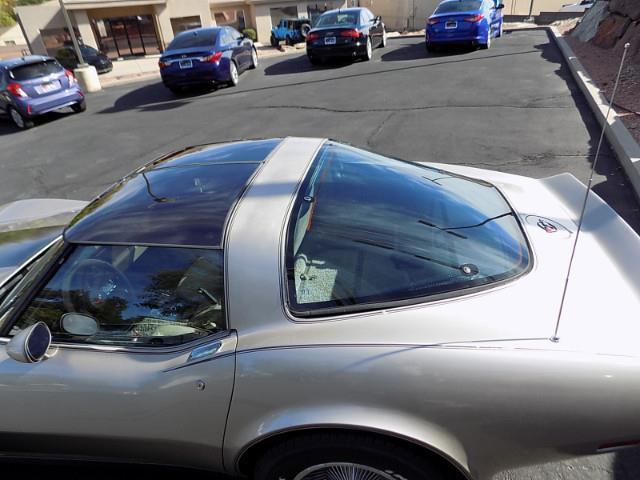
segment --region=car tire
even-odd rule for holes
[[[253,478],[257,480],[277,480],[281,479],[300,480],[308,480],[314,478],[365,478],[379,480],[445,480],[445,476],[441,469],[425,459],[424,455],[384,438],[360,434],[338,433],[312,433],[289,439],[267,450],[256,463]],[[332,473],[339,474],[332,477]]]
[[[86,111],[86,102],[84,99],[71,106],[72,110],[76,113],[80,113]]]
[[[481,43],[480,45],[480,49],[486,50],[491,48],[491,31],[489,28],[489,31],[487,35],[487,38],[486,43]]]
[[[285,40],[285,44],[289,46],[293,46],[294,45],[294,41],[293,40],[290,36],[286,36]]]
[[[21,129],[28,129],[34,127],[34,121],[22,115],[17,109],[13,107],[8,107],[8,113],[15,126]]]
[[[305,23],[300,26],[300,33],[302,37],[306,39],[311,29],[312,28],[310,24],[306,23]]]
[[[383,32],[382,39],[380,47],[383,48],[384,48],[387,46],[388,42],[388,38],[386,28],[383,28]]]
[[[257,51],[254,46],[252,49],[251,58],[250,70],[251,69],[255,69],[257,68],[259,64],[259,60],[257,52]]]
[[[272,47],[278,47],[279,45],[279,40],[272,34],[270,38],[270,43]]]
[[[239,72],[237,66],[233,60],[230,60],[229,65],[229,75],[230,79],[227,84],[229,85],[227,86],[233,87],[237,86],[239,82]]]
[[[433,44],[429,42],[427,42],[425,43],[425,47],[427,51],[427,52],[431,53],[435,51],[435,48]]]
[[[372,44],[371,37],[367,37],[366,52],[362,55],[362,59],[365,61],[370,61],[373,57],[373,49]]]
[[[496,38],[499,38],[503,36],[503,21],[501,21],[500,24],[499,29],[496,35]]]

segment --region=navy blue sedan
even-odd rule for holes
[[[490,48],[492,38],[502,36],[503,28],[503,17],[502,10],[504,6],[500,0],[443,0],[427,20],[425,37],[427,50],[431,51],[440,46],[448,44],[469,44],[486,49]]]
[[[215,85],[226,84],[232,86],[237,85],[240,72],[257,67],[258,63],[257,51],[251,39],[231,27],[201,28],[186,31],[177,35],[164,52],[159,61],[160,72],[164,85],[176,94],[183,88],[196,85]]]

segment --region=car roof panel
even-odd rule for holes
[[[238,143],[198,148],[194,153],[190,150],[153,162],[130,175],[92,202],[71,222],[64,235],[66,240],[73,243],[155,245],[221,248],[228,216],[260,165],[281,140]]]

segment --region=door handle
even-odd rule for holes
[[[223,337],[217,337],[206,343],[197,346],[192,349],[182,364],[164,370],[164,372],[172,371],[187,367],[204,362],[210,361],[220,357],[229,355],[235,352],[237,345],[237,335],[235,331],[231,330]]]

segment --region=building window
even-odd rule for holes
[[[245,13],[243,9],[226,8],[228,9],[218,9],[212,11],[216,24],[220,26],[230,26],[240,31],[244,30],[246,27]]]
[[[136,16],[96,19],[92,20],[92,26],[101,51],[105,52],[111,59],[122,57],[155,54],[160,53],[160,46],[152,15],[138,15]]]
[[[286,18],[298,18],[298,10],[296,6],[290,7],[284,7],[270,8],[270,13],[272,26],[278,25],[281,19]]]
[[[45,47],[49,55],[54,56],[58,50],[64,46],[72,45],[71,37],[67,28],[53,28],[51,29],[46,29],[40,30],[40,34]],[[78,30],[74,28],[76,37],[80,43],[83,43]]]
[[[187,17],[172,18],[170,19],[174,36],[182,32],[187,30],[199,28],[202,26],[200,16],[189,16]]]

